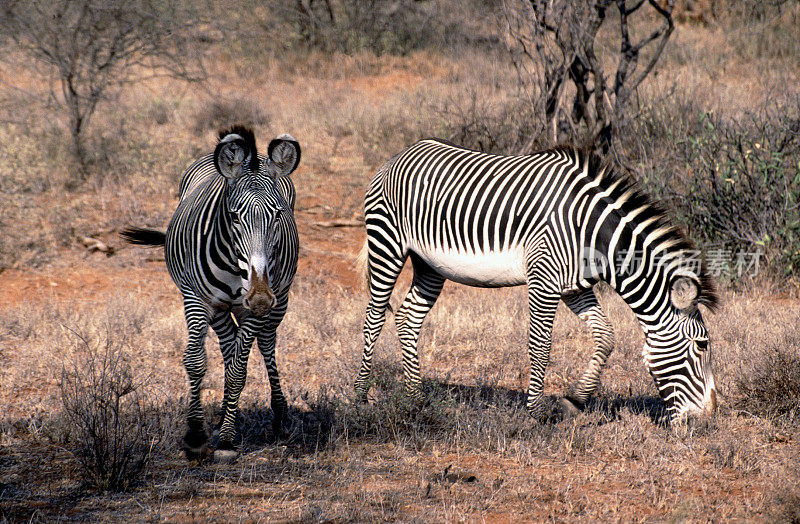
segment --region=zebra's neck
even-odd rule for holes
[[[589,189],[584,199],[584,205],[576,214],[583,221],[579,242],[582,247],[582,275],[588,282],[604,280],[622,297],[644,325],[652,326],[661,322],[670,310],[669,287],[671,279],[678,274],[691,274],[699,278],[701,271],[701,261],[699,253],[679,231],[667,222],[663,212],[647,201],[642,201],[637,188],[625,185],[626,179],[621,178]]]

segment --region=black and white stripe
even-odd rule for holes
[[[715,306],[716,296],[687,239],[669,223],[666,215],[630,179],[603,168],[595,158],[570,148],[558,148],[524,156],[497,156],[466,149],[438,140],[426,140],[416,143],[386,163],[373,178],[364,200],[367,239],[364,250],[370,296],[364,326],[364,355],[355,388],[363,398],[368,390],[374,344],[381,330],[393,288],[407,257],[415,270],[411,287],[395,316],[403,354],[404,377],[409,394],[419,395],[420,380],[417,345],[420,327],[447,279],[473,286],[492,287],[527,285],[529,310],[528,350],[531,364],[527,406],[532,415],[543,416],[542,383],[550,352],[552,328],[558,302],[562,300],[592,328],[596,349],[583,376],[568,397],[566,405],[581,407],[599,384],[600,373],[613,347],[613,332],[591,288],[601,280],[609,283],[633,309],[646,335],[644,357],[673,418],[695,411],[713,411],[716,404],[714,382],[709,362],[708,336],[697,305]]]
[[[191,394],[188,415],[189,430],[185,438],[187,453],[194,454],[204,450],[206,440],[200,394],[206,367],[205,338],[210,325],[218,336],[225,366],[225,387],[217,450],[232,450],[239,396],[244,386],[249,352],[255,338],[264,359],[269,378],[275,431],[279,430],[288,407],[280,386],[275,359],[276,329],[286,313],[289,289],[296,271],[298,255],[298,237],[293,215],[295,192],[290,176],[300,160],[300,146],[290,135],[283,135],[270,142],[267,156],[258,154],[252,131],[239,125],[220,133],[216,150],[196,160],[183,175],[180,186],[180,201],[165,234],[152,230],[129,228],[122,235],[132,243],[150,245],[164,244],[167,267],[172,278],[182,293],[189,338],[183,360],[189,378]]]

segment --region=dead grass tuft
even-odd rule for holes
[[[735,378],[738,397],[736,407],[764,417],[781,416],[800,416],[800,353],[794,350],[800,346],[800,339],[797,334],[783,333],[780,340],[756,353],[752,361]]]

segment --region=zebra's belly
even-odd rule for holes
[[[412,249],[415,253],[440,274],[450,280],[467,285],[487,287],[500,287],[521,285],[526,283],[525,258],[522,250],[513,250],[490,252],[465,253],[450,249]]]

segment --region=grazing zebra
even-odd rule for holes
[[[402,351],[404,380],[409,394],[418,397],[421,384],[417,344],[420,327],[448,279],[474,287],[528,286],[530,374],[526,407],[537,418],[549,417],[542,392],[545,370],[549,360],[553,323],[559,299],[563,301],[591,327],[597,349],[577,386],[560,404],[560,412],[580,410],[598,385],[600,373],[613,347],[613,333],[591,288],[602,279],[615,289],[634,311],[645,334],[644,359],[673,420],[693,412],[714,412],[717,403],[711,367],[707,333],[697,304],[713,308],[718,300],[690,242],[668,222],[667,216],[629,179],[601,166],[595,157],[570,148],[557,148],[523,156],[499,156],[465,149],[446,142],[432,139],[416,143],[388,161],[372,179],[365,198],[366,242],[361,256],[366,265],[369,293],[364,326],[364,351],[355,391],[364,400],[368,391],[374,345],[384,323],[390,296],[406,259],[410,257],[414,272],[411,287],[395,316]]]
[[[187,457],[191,458],[205,455],[207,438],[200,395],[202,382],[207,368],[204,342],[210,325],[218,336],[225,367],[225,380],[219,438],[214,458],[224,460],[237,456],[233,443],[239,396],[245,383],[248,356],[255,338],[265,363],[271,388],[271,405],[274,414],[273,429],[278,433],[287,411],[287,403],[281,390],[275,359],[276,329],[286,313],[289,289],[296,271],[298,254],[298,237],[293,215],[295,189],[289,176],[300,162],[299,143],[287,134],[270,141],[267,157],[258,154],[253,131],[244,127],[236,126],[220,133],[215,151],[196,160],[185,172],[180,184],[180,203],[165,232],[139,228],[127,228],[121,235],[131,243],[142,245],[164,245],[166,262],[170,275],[182,294],[189,337],[183,359],[190,383],[191,396],[188,414],[188,430],[184,438]]]

